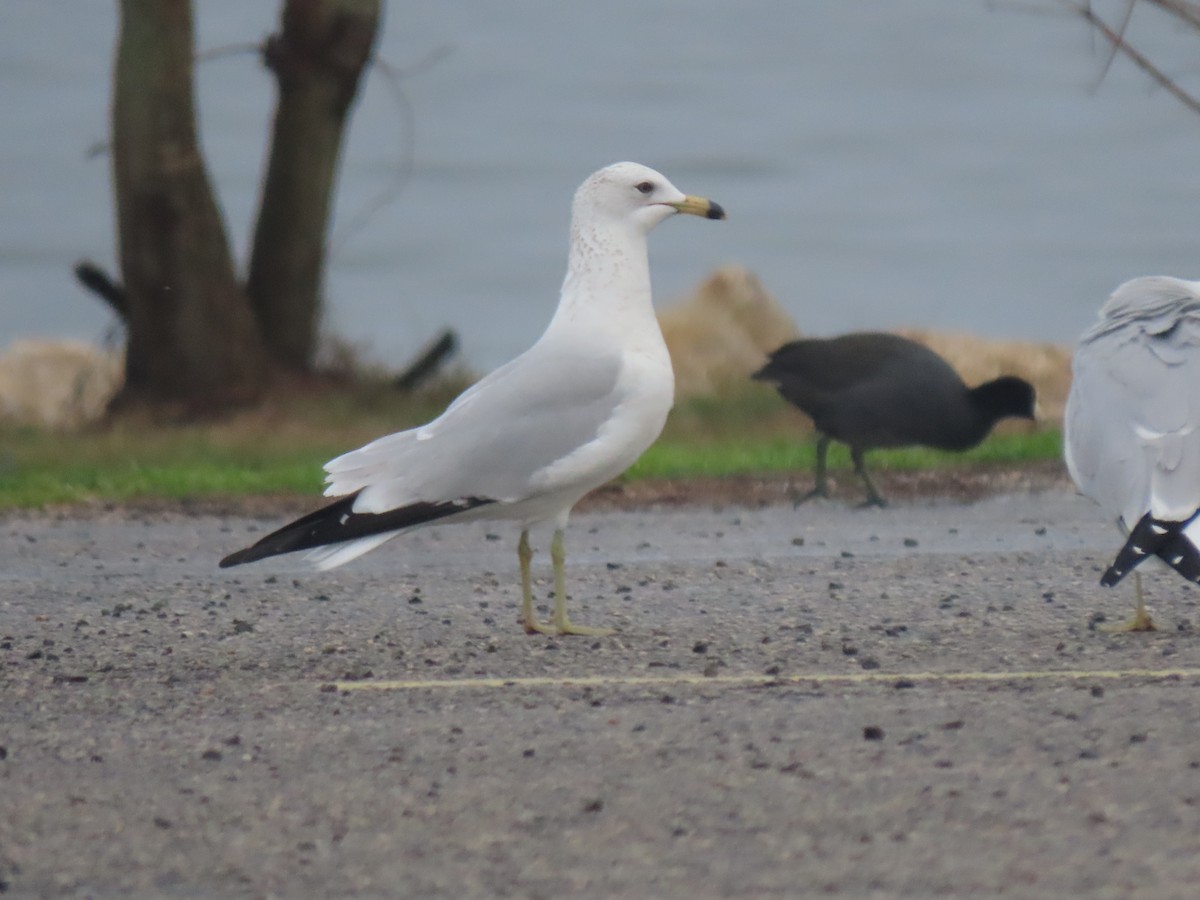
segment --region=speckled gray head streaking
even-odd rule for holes
[[[1082,492],[1096,501],[1129,536],[1101,581],[1112,587],[1146,558],[1158,557],[1191,581],[1200,581],[1200,431],[1200,282],[1164,276],[1137,278],[1120,285],[1100,311],[1100,319],[1083,335],[1073,361],[1073,381],[1065,413],[1064,456],[1072,477]],[[1138,583],[1138,612],[1131,627],[1153,628],[1142,604]]]
[[[626,470],[658,436],[673,402],[674,382],[670,359],[653,310],[646,237],[658,223],[677,213],[724,219],[724,210],[713,202],[681,193],[660,172],[626,161],[594,172],[577,190],[573,201],[568,265],[557,310],[543,336],[522,355],[488,375],[454,401],[442,415],[424,426],[384,437],[326,463],[326,496],[344,498],[292,523],[222,560],[223,568],[298,550],[309,550],[307,559],[323,570],[348,562],[407,530],[433,521],[450,522],[487,518],[516,520],[522,528],[518,549],[524,596],[523,614],[526,631],[591,634],[604,632],[572,625],[566,616],[563,535],[571,509],[583,495]],[[529,528],[542,521],[554,524],[551,552],[557,585],[554,619],[550,626],[535,621],[532,608]]]

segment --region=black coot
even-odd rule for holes
[[[864,452],[873,448],[921,445],[958,452],[979,445],[1000,418],[1010,417],[1034,418],[1035,389],[1020,377],[1004,376],[968,389],[953,368],[932,350],[911,340],[887,333],[855,333],[827,339],[802,339],[785,344],[771,354],[768,363],[751,377],[774,383],[782,396],[811,417],[818,432],[816,486],[804,499],[827,496],[826,455],[831,439],[850,446],[854,467],[866,486],[868,505],[885,505],[862,465]]]

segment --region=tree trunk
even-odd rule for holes
[[[187,411],[212,411],[250,400],[262,389],[265,373],[261,343],[249,305],[237,282],[222,221],[196,141],[192,75],[193,54],[190,0],[120,0],[121,23],[115,68],[112,113],[113,166],[120,262],[126,295],[127,354],[125,387],[119,400],[175,404]]]
[[[270,157],[254,239],[246,288],[268,352],[276,363],[294,370],[310,369],[317,347],[325,242],[335,175],[347,112],[356,94],[360,74],[370,56],[380,16],[381,0],[286,0],[280,33],[270,38],[263,57],[278,79],[279,98],[274,122]]]

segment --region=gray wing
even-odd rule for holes
[[[355,504],[355,512],[382,512],[416,502],[439,502],[471,497],[508,501],[520,500],[534,490],[538,474],[591,441],[620,405],[616,390],[621,369],[621,356],[578,345],[540,344],[489,375],[459,397],[440,417],[421,427],[385,437],[326,463],[328,497],[363,491]]]
[[[1073,362],[1073,381],[1065,416],[1064,454],[1071,474],[1082,492],[1096,500],[1110,515],[1122,517],[1130,528],[1148,511],[1159,519],[1178,520],[1189,518],[1200,503],[1200,317],[1190,314],[1172,316],[1161,314],[1128,318],[1118,326],[1094,330],[1082,341]]]

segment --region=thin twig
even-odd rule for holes
[[[398,164],[388,181],[372,200],[357,212],[331,237],[327,253],[332,256],[343,247],[350,238],[367,225],[380,210],[394,202],[401,195],[412,175],[415,156],[415,115],[410,101],[402,86],[402,79],[406,76],[424,71],[441,61],[453,49],[445,44],[410,66],[402,69],[393,66],[374,54],[368,63],[382,75],[400,119],[401,141]]]
[[[253,53],[257,55],[261,53],[264,45],[261,41],[257,43],[241,43],[225,45],[196,53],[193,58],[194,62],[199,64],[226,57]]]
[[[1113,62],[1121,51],[1120,44],[1110,41],[1110,51],[1096,80],[1096,88],[1104,80]],[[1128,29],[1137,0],[1127,0],[1123,17],[1119,26],[1115,30],[1121,37],[1123,42]],[[1091,10],[1091,2],[1088,0],[1087,9]]]
[[[1200,31],[1200,3],[1193,0],[1147,0],[1170,15],[1173,15]]]
[[[1073,0],[1060,0],[1067,6],[1072,9],[1089,23],[1111,43],[1115,49],[1120,51],[1173,96],[1194,112],[1200,113],[1200,100],[1180,87],[1177,83],[1144,55],[1125,40],[1122,32],[1115,30],[1093,10],[1090,2],[1073,2]],[[1171,12],[1175,12],[1179,2],[1173,3],[1168,0],[1149,0]]]

